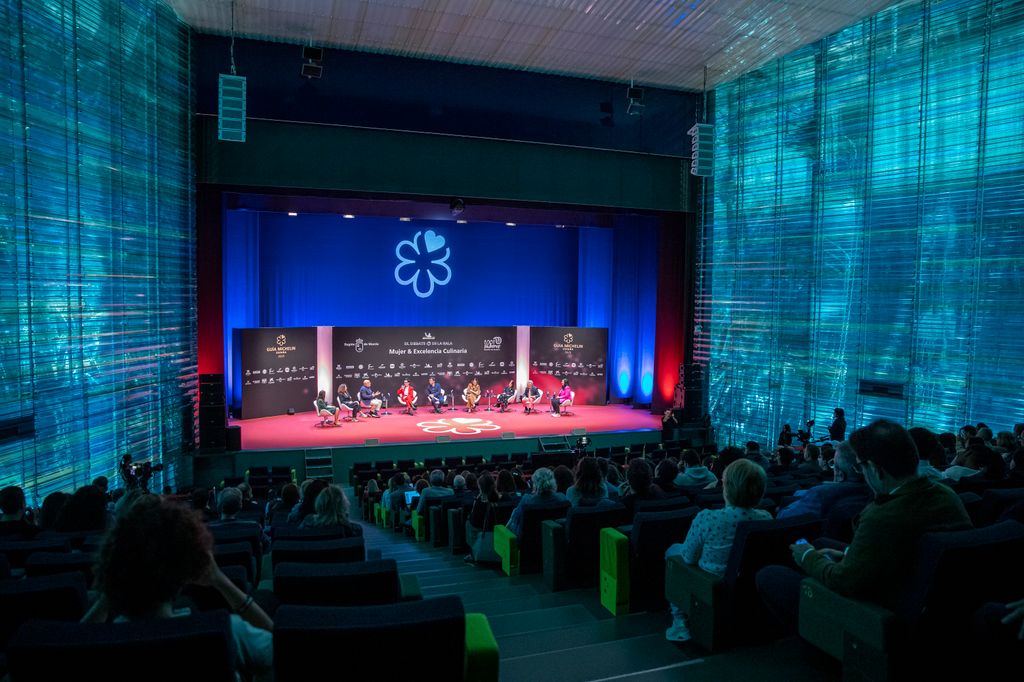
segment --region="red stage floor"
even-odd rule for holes
[[[341,425],[320,427],[320,419],[311,412],[244,420],[231,420],[231,424],[242,426],[242,446],[245,450],[326,447],[363,444],[366,438],[376,438],[383,444],[433,442],[438,435],[450,435],[453,441],[478,438],[499,438],[510,431],[517,437],[531,437],[572,434],[573,429],[582,428],[588,433],[660,429],[660,418],[644,410],[637,410],[625,405],[605,406],[581,406],[574,408],[571,414],[556,419],[546,412],[524,415],[520,406],[507,413],[481,411],[471,414],[461,410],[451,410],[439,415],[421,408],[414,417],[397,410],[378,419],[363,419],[355,423],[343,421]]]

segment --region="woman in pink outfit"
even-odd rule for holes
[[[560,405],[565,402],[570,400],[572,395],[568,380],[567,378],[563,378],[561,388],[558,394],[551,399],[552,413],[552,417],[561,417]]]

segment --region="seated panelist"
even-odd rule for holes
[[[416,410],[415,399],[416,401],[416,392],[411,385],[408,379],[405,379],[401,387],[397,392],[397,395],[400,402],[405,407],[407,414],[414,415]]]
[[[445,399],[445,392],[433,376],[428,379],[427,397],[433,409],[434,413],[441,413],[441,407],[444,403]]]
[[[379,418],[379,411],[383,401],[380,399],[381,393],[373,390],[370,379],[365,379],[362,386],[359,390],[358,394],[360,403],[362,406],[370,408],[370,417]]]

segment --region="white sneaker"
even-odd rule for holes
[[[551,417],[557,417],[555,418],[562,416],[558,413],[552,413]]]
[[[665,631],[665,638],[671,642],[688,642],[692,637],[690,634],[690,629],[686,627],[685,623],[678,624],[673,623],[671,628]]]
[[[666,640],[674,642],[685,642],[691,640],[692,636],[684,620],[673,621],[673,625],[666,629],[665,634]]]

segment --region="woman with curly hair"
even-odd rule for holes
[[[231,629],[237,652],[236,663],[240,671],[257,679],[268,679],[272,673],[272,621],[258,604],[230,581],[215,563],[212,554],[212,537],[195,512],[155,495],[144,495],[124,510],[104,540],[95,570],[96,584],[100,597],[83,619],[84,622],[126,622],[176,617],[183,614],[174,611],[173,602],[183,587],[192,584],[212,587],[219,592],[231,610]]]

